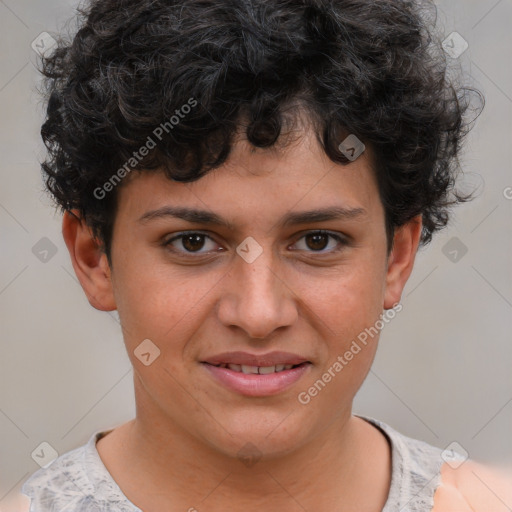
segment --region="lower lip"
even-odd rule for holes
[[[247,396],[269,396],[277,394],[287,389],[299,380],[310,369],[311,363],[305,363],[294,368],[268,374],[246,374],[228,369],[215,366],[205,363],[201,363],[218,381],[231,390]]]

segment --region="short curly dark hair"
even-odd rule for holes
[[[131,170],[163,170],[168,178],[182,182],[192,182],[227,161],[236,133],[242,126],[248,141],[255,147],[268,148],[278,143],[288,116],[286,108],[295,103],[305,112],[325,153],[334,163],[350,163],[338,147],[347,135],[354,134],[371,149],[381,200],[384,208],[389,251],[395,229],[422,213],[423,224],[420,244],[430,243],[433,232],[447,225],[450,206],[473,198],[455,191],[455,178],[460,169],[458,156],[462,141],[472,123],[466,120],[470,91],[482,94],[469,87],[456,86],[449,78],[449,68],[433,23],[426,21],[423,6],[436,10],[431,3],[399,0],[93,0],[78,9],[78,32],[68,43],[60,36],[56,50],[41,59],[47,98],[47,116],[41,131],[49,156],[42,165],[48,189],[63,211],[77,209],[100,241],[109,261],[118,189],[113,190],[112,175],[121,177]]]

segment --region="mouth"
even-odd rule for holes
[[[309,361],[308,359],[297,354],[279,351],[270,352],[263,354],[254,354],[242,351],[234,351],[221,353],[207,358],[201,362],[216,366],[220,366],[224,365],[235,371],[241,371],[245,373],[256,373],[255,368],[261,368],[265,369],[274,368],[273,373],[277,367],[277,371],[282,371]],[[241,368],[245,367],[245,371]],[[250,372],[247,368],[251,368]]]
[[[312,363],[308,360],[292,354],[282,353],[273,353],[262,356],[251,355],[246,353],[234,353],[222,354],[214,358],[201,362],[201,366],[206,369],[215,382],[225,388],[235,393],[251,397],[262,397],[274,395],[284,392],[290,388],[311,371]]]
[[[310,363],[308,361],[298,364],[281,364],[270,366],[258,366],[244,365],[228,363],[223,363],[212,365],[218,368],[225,368],[235,372],[242,373],[247,375],[252,374],[266,375],[274,373],[278,373],[296,368]],[[204,364],[210,364],[209,362]]]

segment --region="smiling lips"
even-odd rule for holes
[[[307,359],[291,353],[283,352],[272,352],[260,355],[256,355],[240,351],[228,352],[216,355],[207,359],[203,362],[216,366],[223,364],[230,364],[250,366],[265,367],[280,365],[298,365],[308,361]]]
[[[245,374],[259,374],[261,375],[279,372],[286,370],[292,369],[295,365],[283,365],[283,364],[268,366],[253,366],[249,365],[229,364],[225,364],[215,365],[217,367],[223,368],[227,368],[233,371],[237,372],[241,372]]]
[[[209,358],[202,363],[216,379],[225,386],[232,390],[247,396],[265,396],[277,394],[295,383],[311,366],[311,362],[306,359],[295,354],[283,352],[273,352],[261,355],[256,355],[243,352],[228,352]]]

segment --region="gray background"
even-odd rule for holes
[[[478,199],[456,208],[450,227],[438,234],[427,248],[418,253],[416,265],[402,297],[403,311],[383,330],[375,363],[355,402],[354,412],[378,418],[405,434],[443,448],[456,440],[474,460],[510,465],[512,460],[512,314],[512,199],[511,147],[512,91],[511,41],[512,0],[447,0],[439,3],[439,28],[446,36],[455,30],[469,42],[469,48],[456,62],[462,65],[473,84],[486,95],[486,108],[468,139],[463,159],[465,189],[479,187]],[[61,219],[43,192],[39,164],[44,154],[39,132],[43,115],[41,101],[36,91],[37,75],[32,41],[43,31],[60,31],[76,5],[75,1],[0,0],[0,102],[2,114],[0,128],[1,159],[0,216],[0,337],[0,512],[22,511],[27,504],[18,494],[22,483],[39,467],[30,455],[44,440],[62,454],[85,443],[94,430],[112,428],[134,417],[132,373],[115,313],[100,313],[90,306],[75,276],[60,231]],[[38,244],[46,236],[55,247],[56,253],[49,252],[44,263]],[[448,252],[456,247],[458,262]]]

